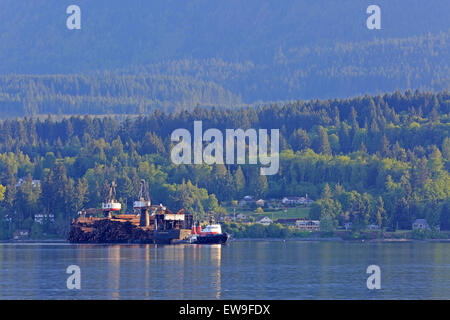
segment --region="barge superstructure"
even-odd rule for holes
[[[79,214],[78,218],[72,220],[71,228],[69,234],[68,241],[72,243],[148,243],[169,244],[176,241],[188,239],[191,234],[191,229],[193,225],[193,215],[185,213],[183,209],[175,213],[171,211],[161,204],[152,206],[149,194],[148,187],[145,181],[141,179],[141,188],[138,200],[134,202],[135,214],[112,214],[122,208],[115,198],[115,190],[116,184],[112,182],[108,197],[102,205],[103,217],[94,217],[91,210],[82,210]]]

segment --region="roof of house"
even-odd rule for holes
[[[16,183],[15,187],[20,187],[26,180],[26,178],[19,178],[18,182]],[[41,182],[42,181],[33,179],[32,181],[32,185],[35,186],[39,185]]]
[[[426,219],[416,219],[414,222],[414,224],[427,224],[427,223]]]
[[[17,230],[13,233],[18,234],[28,234],[29,232],[29,230],[24,229],[21,229]]]

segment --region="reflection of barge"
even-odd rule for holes
[[[72,221],[71,229],[69,234],[68,241],[72,243],[169,243],[179,240],[187,239],[190,236],[193,223],[192,215],[186,214],[181,210],[177,213],[172,212],[162,205],[151,205],[150,199],[145,181],[141,181],[141,190],[139,200],[134,203],[134,208],[140,213],[136,214],[123,214],[111,215],[112,211],[116,211],[120,204],[115,199],[115,184],[112,184],[108,198],[102,206],[102,210],[104,214],[104,218],[97,218],[89,215],[87,211],[80,212],[80,217],[76,220]]]

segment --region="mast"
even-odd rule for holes
[[[139,200],[135,201],[133,206],[135,210],[140,210],[140,225],[141,227],[145,227],[149,226],[150,223],[149,210],[151,206],[151,202],[148,185],[144,179],[140,180],[140,185]]]
[[[121,210],[121,203],[119,203],[116,199],[116,190],[117,184],[113,180],[110,186],[108,194],[105,199],[105,202],[102,203],[102,211],[104,212],[104,216],[110,218],[112,217],[112,212]]]

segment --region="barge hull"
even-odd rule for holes
[[[164,228],[161,230],[155,230],[155,223],[152,223],[148,226],[142,228],[139,224],[139,216],[125,215],[119,215],[112,218],[81,218],[77,221],[73,221],[68,238],[69,243],[134,243],[167,244],[173,243],[177,241],[186,239],[190,235],[191,229],[186,228],[180,223],[173,227],[171,222],[164,224],[162,222],[158,224]]]

